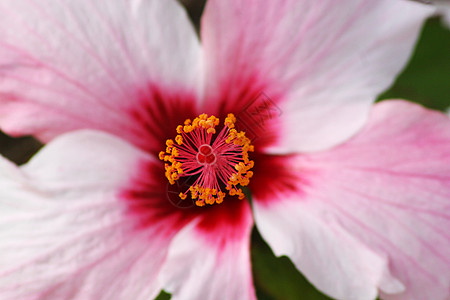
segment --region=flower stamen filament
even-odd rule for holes
[[[159,158],[165,162],[165,175],[171,184],[183,177],[193,177],[197,180],[185,191],[178,194],[182,200],[186,199],[189,192],[191,197],[199,207],[208,204],[222,203],[226,195],[225,190],[232,196],[238,196],[239,200],[245,197],[240,186],[247,186],[253,174],[251,170],[255,163],[249,159],[249,152],[254,152],[254,147],[243,131],[238,132],[235,128],[236,117],[230,113],[225,119],[223,128],[217,133],[217,128],[220,120],[214,116],[202,114],[193,120],[187,119],[183,125],[179,125],[176,130],[178,134],[174,140],[166,140],[166,151],[160,151]]]

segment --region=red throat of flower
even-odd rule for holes
[[[175,142],[171,139],[166,141],[167,149],[159,153],[159,158],[165,162],[165,174],[171,185],[183,177],[197,178],[189,189],[179,194],[181,199],[186,199],[189,191],[192,199],[196,200],[196,206],[202,206],[222,203],[226,194],[222,189],[228,191],[229,195],[243,199],[244,195],[240,186],[247,186],[254,173],[250,170],[255,164],[249,157],[248,152],[254,152],[254,147],[242,131],[238,132],[235,128],[236,117],[232,114],[228,114],[223,127],[218,134],[215,127],[219,126],[219,119],[214,116],[209,117],[204,113],[192,121],[188,119],[176,129],[178,134],[175,138]]]

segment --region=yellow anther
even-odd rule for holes
[[[248,185],[250,181],[248,177],[245,177],[241,179],[239,183],[241,184],[239,185],[246,186]]]
[[[159,158],[160,160],[164,160],[165,154],[164,150],[163,152],[162,150],[159,154]]]
[[[218,197],[216,201],[218,204],[222,203],[224,199],[225,195],[225,193],[221,192],[219,192],[218,195]]]
[[[207,137],[208,141],[205,141],[205,133],[214,136],[217,132],[216,126],[220,123],[218,118],[206,114],[202,114],[192,120],[188,119],[183,124],[176,127],[177,134],[174,140],[170,139],[166,141],[166,151],[160,152],[158,156],[160,160],[166,161],[165,168],[165,176],[172,185],[181,177],[194,175],[198,176],[197,185],[189,187],[188,191],[181,191],[178,196],[184,200],[189,196],[194,200],[197,206],[202,206],[222,203],[227,193],[232,196],[238,196],[239,199],[246,198],[240,187],[248,185],[254,173],[250,170],[254,165],[253,161],[249,159],[249,152],[254,152],[254,147],[243,131],[237,131],[235,128],[236,118],[233,114],[229,114],[225,119],[223,128],[219,129],[220,133],[218,137],[212,138],[212,141],[223,138],[220,152],[215,152],[214,144],[207,144],[211,142],[211,136]],[[217,173],[201,173],[197,175],[200,167],[200,172],[206,172],[201,168],[207,168],[208,163],[205,164],[199,160],[199,156],[194,154],[199,150],[202,143],[207,145],[213,149],[212,153],[205,156],[215,155],[214,164],[218,161],[229,166],[218,172],[224,172],[221,174]],[[225,192],[218,188],[220,181],[225,185]],[[229,167],[234,167],[235,173],[230,172]],[[207,180],[200,176],[206,176]],[[196,162],[200,164],[197,168]],[[217,176],[210,178],[207,176]],[[189,136],[192,132],[193,136]],[[224,181],[225,177],[228,181]]]
[[[235,127],[234,123],[236,122],[236,119],[234,115],[232,114],[228,114],[227,118],[225,120],[225,126],[226,126],[231,129]]]
[[[244,163],[240,162],[240,163],[235,165],[235,169],[239,172],[242,172],[243,171],[245,167]]]
[[[196,203],[197,206],[201,207],[205,206],[205,204],[203,200],[197,200]]]
[[[172,139],[168,139],[166,142],[166,146],[169,147],[173,147],[174,143]]]
[[[178,145],[182,145],[183,141],[183,139],[181,135],[177,135],[175,139],[175,141],[176,141]]]
[[[234,182],[238,180],[238,174],[235,173],[231,175],[229,180],[232,182]]]

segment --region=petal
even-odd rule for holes
[[[442,20],[444,24],[450,28],[450,3],[446,0],[430,0],[424,3],[436,5],[435,6],[437,11],[437,15],[438,15],[442,16]]]
[[[76,1],[42,0],[5,0],[0,5],[0,127],[12,135],[33,134],[46,141],[64,132],[79,128],[99,129],[113,133],[141,146],[144,127],[136,122],[143,117],[136,113],[148,114],[160,107],[163,100],[167,103],[174,99],[160,99],[162,92],[170,90],[172,94],[181,94],[185,97],[194,97],[200,87],[197,74],[200,63],[200,47],[198,39],[185,11],[176,1],[141,0],[97,1],[84,0]]]
[[[161,273],[161,279],[165,289],[173,294],[172,299],[194,300],[199,299],[211,300],[220,299],[228,300],[241,299],[256,299],[252,279],[250,261],[250,236],[253,220],[248,203],[240,200],[227,199],[219,207],[196,219],[182,230],[174,239],[173,243],[171,244],[167,261]]]
[[[278,255],[286,254],[314,285],[331,296],[341,299],[374,299],[379,289],[381,299],[410,300],[428,299],[445,300],[450,296],[450,236],[446,229],[450,227],[450,121],[445,114],[427,110],[417,105],[402,101],[388,101],[377,104],[371,114],[370,121],[362,132],[344,144],[331,150],[314,154],[284,158],[284,166],[290,173],[291,183],[296,179],[297,183],[270,193],[254,193],[255,220],[262,234]],[[265,185],[266,189],[272,190],[270,185]]]
[[[264,133],[279,136],[267,150],[273,153],[284,153],[325,149],[344,141],[360,129],[365,122],[372,103],[381,92],[389,86],[406,62],[416,39],[423,20],[433,11],[430,7],[410,1],[396,0],[351,0],[342,2],[329,0],[310,0],[304,1],[288,0],[281,3],[268,1],[230,1],[210,0],[207,4],[202,22],[202,40],[205,47],[207,84],[207,105],[212,110],[216,109],[228,110],[245,115],[265,114],[265,118],[255,121],[275,123],[273,131]],[[259,94],[264,94],[265,102],[260,99]]]
[[[127,214],[125,204],[118,194],[141,160],[149,160],[147,156],[132,146],[111,136],[90,132],[79,132],[59,137],[46,147],[26,165],[19,169],[4,159],[0,159],[0,299],[150,299],[156,296],[161,288],[156,277],[166,256],[170,239],[160,233],[158,224],[139,229],[137,222]],[[169,221],[164,226],[170,227]]]
[[[442,15],[443,19],[443,20],[448,28],[450,28],[450,3],[448,2],[440,1],[436,1],[436,4],[438,8],[440,14]]]

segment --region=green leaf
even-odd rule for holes
[[[156,300],[169,300],[171,299],[171,295],[162,290],[160,294],[154,299]]]

